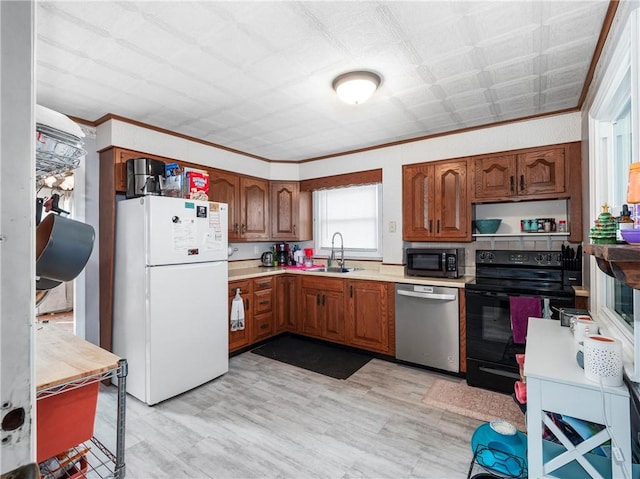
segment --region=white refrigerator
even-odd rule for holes
[[[228,220],[227,204],[159,196],[145,196],[121,201],[117,203],[113,328],[113,353],[128,360],[127,392],[150,406],[189,390],[228,372]]]

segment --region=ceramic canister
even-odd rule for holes
[[[574,340],[578,343],[584,341],[585,337],[589,335],[598,334],[599,330],[596,322],[590,319],[582,318],[578,317],[575,321],[573,326]]]
[[[623,382],[622,344],[619,340],[609,337],[597,335],[589,335],[584,340],[584,367],[585,377],[589,380],[602,384],[604,386],[621,386]]]

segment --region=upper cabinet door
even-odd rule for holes
[[[449,161],[440,161],[415,165],[407,165],[403,167],[403,239],[407,241],[470,241],[470,205],[467,174],[468,163],[466,159]]]
[[[280,240],[294,240],[298,239],[299,198],[299,184],[295,182],[271,182],[271,234],[273,239]]]
[[[563,197],[568,195],[568,190],[565,179],[566,166],[565,151],[567,147],[561,146],[531,149],[522,153],[479,157],[473,159],[473,202],[509,201],[527,199],[547,199]]]
[[[435,192],[435,215],[436,220],[435,235],[440,239],[470,239],[470,201],[468,197],[467,164],[467,160],[449,161],[434,164]]]
[[[419,241],[432,236],[434,229],[434,220],[433,216],[434,206],[434,195],[433,164],[419,164],[417,165],[407,165],[403,166],[403,239],[411,241]]]
[[[240,179],[239,175],[220,170],[212,170],[210,175],[209,200],[228,204],[228,215],[229,241],[240,239],[240,202],[239,197]]]
[[[516,176],[515,165],[516,159],[515,155],[507,155],[494,157],[478,158],[473,160],[474,174],[474,179],[473,190],[475,199],[484,199],[500,197],[509,197],[516,194]]]
[[[565,182],[565,148],[555,148],[553,149],[541,150],[518,155],[518,179],[517,186],[520,195],[539,195],[564,193],[566,189]]]
[[[240,234],[244,240],[266,240],[270,239],[269,219],[269,184],[268,180],[246,177],[240,177],[241,211]]]

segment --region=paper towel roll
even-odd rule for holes
[[[584,338],[584,367],[585,377],[592,381],[600,383],[604,386],[622,386],[623,380],[622,345],[620,341],[614,338],[598,335],[591,335]]]

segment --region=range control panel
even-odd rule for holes
[[[558,251],[524,251],[502,250],[476,250],[476,264],[487,265],[496,265],[511,266],[518,265],[548,267],[562,267],[562,253]]]

